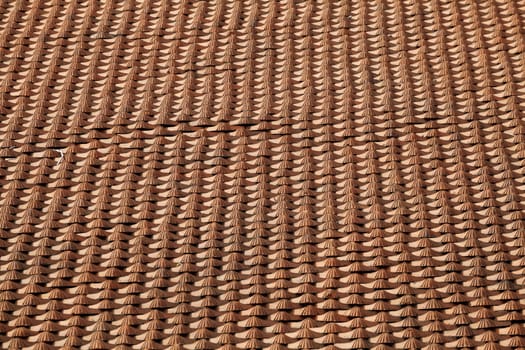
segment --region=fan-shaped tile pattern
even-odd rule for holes
[[[525,349],[525,1],[521,0],[174,0],[0,0],[0,348],[42,350],[52,349],[333,349]]]

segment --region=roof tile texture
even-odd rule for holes
[[[0,348],[5,349],[221,349],[427,349],[525,349],[525,117],[525,2],[521,0],[361,0],[357,1],[231,0],[17,0],[0,2]]]

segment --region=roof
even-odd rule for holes
[[[0,7],[0,345],[1,349],[429,349],[525,349],[524,309],[525,291],[525,120],[524,116],[525,72],[524,2],[516,0],[362,0],[358,1],[266,0],[114,0],[2,0]]]

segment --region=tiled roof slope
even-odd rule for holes
[[[429,349],[525,349],[525,224],[524,217],[525,193],[525,0],[362,0],[358,1],[258,0],[120,0],[5,0],[0,2],[0,339],[1,349]]]

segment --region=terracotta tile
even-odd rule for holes
[[[0,7],[0,314],[0,342],[2,348],[53,349],[236,349],[241,348],[300,349],[525,349],[523,322],[524,208],[525,125],[521,106],[525,61],[521,2],[511,1],[299,1],[285,0],[141,1],[41,0],[5,2]]]

